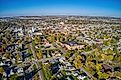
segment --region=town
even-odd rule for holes
[[[121,18],[110,17],[78,16],[17,16],[13,17],[1,17],[0,20],[0,80],[121,80]]]

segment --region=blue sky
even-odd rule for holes
[[[47,15],[74,15],[91,16],[108,16],[121,17],[121,0],[0,0],[0,16],[24,16],[28,15],[32,16]]]

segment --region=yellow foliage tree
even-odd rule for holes
[[[81,68],[83,65],[84,64],[82,64],[80,59],[81,59],[83,58],[79,55],[78,54],[74,61],[74,64],[77,69]]]
[[[98,73],[100,70],[101,68],[102,70],[102,68],[101,64],[96,64],[96,69]]]
[[[109,74],[100,72],[98,72],[99,78],[100,79],[107,79],[109,76]]]
[[[3,74],[4,70],[1,66],[0,69],[0,74]]]

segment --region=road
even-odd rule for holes
[[[66,53],[66,50],[63,49],[60,45],[58,45],[58,44],[61,44],[60,42],[57,41],[55,43],[58,49],[59,48],[64,55]],[[59,43],[57,44],[57,43]]]
[[[44,61],[51,60],[61,58],[61,56],[57,57],[56,56],[54,57],[47,58],[43,59],[37,61],[39,61],[46,62]]]
[[[30,43],[30,47],[34,58],[37,60],[36,54],[34,49],[32,45],[32,43]],[[44,76],[42,70],[39,70],[38,72],[39,76],[39,80],[44,80]],[[37,68],[38,69],[42,68],[41,67],[38,61],[35,63],[35,64]]]

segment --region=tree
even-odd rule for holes
[[[100,79],[106,79],[110,76],[106,73],[98,72],[99,78]]]
[[[41,50],[37,50],[37,53],[36,54],[38,59],[41,59],[42,57],[42,51]]]
[[[99,72],[102,68],[101,64],[96,64],[96,71]]]
[[[0,67],[0,74],[3,74],[4,70],[3,67]]]
[[[109,55],[108,54],[107,59],[112,61],[113,59],[113,55]]]
[[[12,75],[10,76],[10,80],[17,80],[17,74]]]
[[[83,65],[81,62],[82,57],[79,55],[78,54],[74,61],[74,64],[77,69],[81,68]]]

